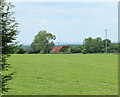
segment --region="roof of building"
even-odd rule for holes
[[[63,48],[68,48],[65,46],[57,46],[53,48],[50,53],[53,53],[58,52]]]

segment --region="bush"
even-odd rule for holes
[[[24,54],[25,52],[26,51],[22,48],[20,48],[17,50],[17,54]]]
[[[71,54],[71,49],[69,48],[63,53],[67,54]]]
[[[29,49],[28,54],[33,54],[34,52],[34,50],[30,50]]]
[[[58,54],[58,52],[53,52],[55,53],[49,53],[52,54]]]
[[[40,51],[40,54],[44,54],[44,51]]]
[[[88,53],[87,52],[86,49],[83,49],[82,52],[84,54]]]

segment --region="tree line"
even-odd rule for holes
[[[84,53],[82,54],[91,53],[105,53],[106,51],[106,39],[104,40],[103,41],[101,37],[94,38],[90,37],[89,37],[85,39],[84,38],[83,44],[75,47],[71,47],[71,53]],[[107,52],[110,53],[117,53],[118,51],[118,43],[112,43],[111,40],[107,39]]]
[[[41,54],[49,54],[52,49],[52,48],[56,46],[54,42],[52,41],[56,39],[56,36],[51,34],[52,33],[47,33],[49,32],[42,30],[44,31],[40,31],[35,37],[34,40],[31,44],[30,46],[26,46],[22,45],[17,48],[14,53],[21,54],[27,53],[30,54],[38,53]],[[58,52],[55,53],[64,54],[77,53],[81,53],[85,54],[90,53],[105,53],[106,51],[106,39],[102,40],[102,38],[100,37],[95,38],[89,37],[85,39],[84,38],[83,44],[75,46],[71,45],[63,45],[67,47],[67,48],[62,49]],[[118,51],[120,51],[119,47],[120,45],[119,43],[112,43],[110,39],[107,39],[107,53],[118,53]]]

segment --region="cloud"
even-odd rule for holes
[[[118,2],[120,0],[7,0],[5,1],[16,2]]]
[[[116,2],[114,6],[114,3],[108,4],[105,3],[97,6],[95,5],[96,6],[91,6],[90,2],[89,5],[84,7],[80,6],[82,5],[77,5],[77,3],[73,4],[71,2],[71,5],[67,5],[67,3],[61,4],[60,4],[56,6],[56,4],[48,5],[46,5],[41,3],[39,4],[31,4],[33,5],[29,4],[25,4],[27,5],[20,4],[20,5],[16,7],[17,11],[19,11],[19,12],[23,10],[24,11],[31,16],[28,17],[34,16],[35,17],[37,16],[38,18],[38,16],[42,18],[43,16],[43,19],[54,18],[54,19],[56,18],[60,18],[62,17],[68,19],[70,16],[70,18],[73,17],[80,18],[77,16],[88,16],[86,17],[93,16],[97,16],[95,17],[102,16],[103,14],[105,15],[109,10],[111,14],[112,13],[111,15],[117,14],[116,13],[114,10],[115,6],[117,9],[117,4]],[[47,22],[45,19],[44,22]]]
[[[81,41],[86,37],[89,36],[95,37],[97,36],[101,36],[104,38],[104,34],[98,33],[95,32],[104,32],[104,29],[107,28],[109,29],[110,35],[112,40],[116,40],[116,36],[118,35],[116,29],[118,23],[117,22],[117,3],[40,3],[42,2],[36,3],[26,3],[22,2],[24,3],[15,3],[16,7],[15,8],[16,15],[15,17],[19,19],[20,25],[21,34],[20,38],[23,42],[24,44],[27,41],[32,42],[32,40],[37,33],[41,30],[47,30],[47,31],[52,33],[57,36],[57,41]],[[29,34],[29,38],[26,40],[26,36]],[[67,40],[66,38],[67,35]]]

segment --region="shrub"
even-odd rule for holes
[[[55,53],[49,53],[52,54],[58,54],[58,52],[53,52]]]
[[[40,51],[40,54],[44,54],[44,51]]]
[[[29,49],[28,54],[33,54],[34,52],[34,50],[30,50]]]
[[[87,52],[86,49],[83,49],[82,52],[84,54],[88,53]]]
[[[24,54],[25,52],[26,51],[22,48],[19,48],[17,52],[17,54]]]
[[[63,53],[67,54],[71,54],[71,49],[69,48]]]

